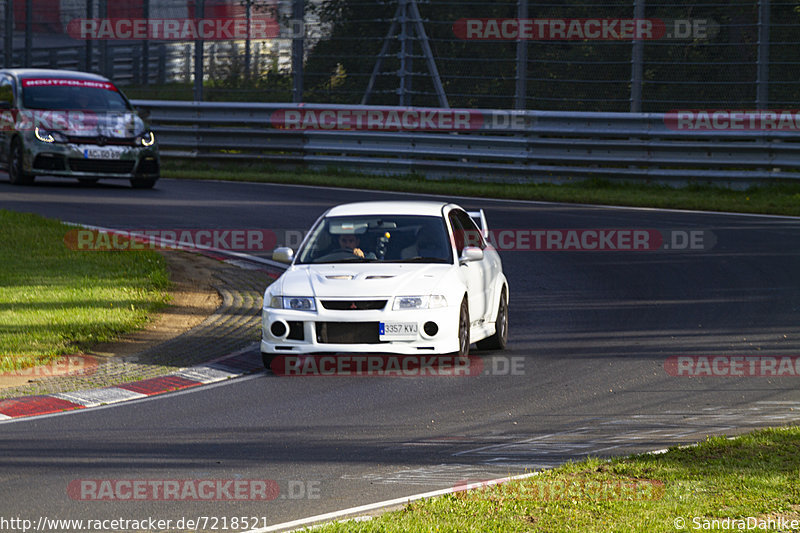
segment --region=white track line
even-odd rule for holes
[[[433,491],[355,507],[318,515],[257,529],[250,530],[242,533],[268,533],[293,528],[301,528],[319,522],[328,522],[354,515],[360,515],[373,511],[405,504],[422,499],[436,497],[477,488],[500,484],[510,481],[528,478],[538,475],[539,471],[515,476],[511,476],[487,481],[468,484],[461,486]]]
[[[245,183],[253,185],[314,189],[314,190],[325,189],[336,191],[348,191],[392,195],[400,195],[417,196],[450,199],[454,198],[466,200],[480,200],[505,203],[512,203],[553,206],[576,207],[587,207],[605,209],[666,212],[667,213],[685,213],[692,214],[771,218],[794,220],[800,220],[800,216],[732,212],[720,211],[710,211],[670,208],[660,208],[636,206],[626,206],[561,202],[538,200],[519,200],[504,198],[497,198],[474,196],[448,195],[441,194],[404,192],[338,187],[315,186],[291,184],[208,179],[210,180],[190,180],[198,182],[231,183]],[[171,178],[165,178],[165,180],[178,181],[186,181],[185,179]]]

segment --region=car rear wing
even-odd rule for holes
[[[469,211],[468,214],[476,223],[476,224],[481,230],[482,235],[485,239],[489,237],[489,229],[488,225],[483,209],[478,210],[480,211]]]

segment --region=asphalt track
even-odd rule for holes
[[[542,468],[589,455],[611,456],[693,442],[709,434],[734,434],[751,428],[797,422],[800,417],[799,377],[675,377],[666,372],[671,355],[800,355],[800,220],[795,219],[457,198],[465,208],[484,208],[493,229],[652,229],[668,236],[675,231],[703,231],[705,249],[644,251],[501,251],[511,290],[510,350],[480,355],[488,376],[449,378],[280,378],[265,372],[225,383],[105,408],[0,424],[0,518],[105,518],[258,517],[261,526],[454,485],[463,480],[485,479]],[[258,184],[162,180],[153,191],[131,190],[126,184],[86,187],[67,182],[40,180],[32,187],[15,187],[0,181],[0,208],[36,213],[64,220],[123,229],[172,228],[211,229],[305,229],[328,206],[355,200],[421,197],[414,195]],[[69,482],[86,479],[102,480],[275,479],[281,494],[273,501],[80,501],[69,498]]]

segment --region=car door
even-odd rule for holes
[[[472,326],[481,324],[486,320],[487,302],[487,292],[486,267],[485,260],[467,262],[459,264],[459,273],[467,288],[470,319]],[[472,246],[485,247],[485,243],[480,235],[480,232],[466,213],[457,209],[453,209],[448,216],[453,233],[457,256],[460,257],[465,246]]]

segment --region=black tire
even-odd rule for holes
[[[468,304],[466,297],[462,300],[459,317],[458,340],[459,338],[459,349],[458,353],[459,357],[466,357],[469,355],[470,341],[470,322]]]
[[[271,368],[271,364],[274,358],[274,355],[262,352],[261,354],[262,360],[263,366],[264,364],[265,369],[270,370]]]
[[[134,178],[130,180],[132,188],[137,189],[152,189],[156,183],[157,179],[153,178]]]
[[[503,289],[498,307],[498,312],[495,324],[496,330],[495,334],[476,343],[477,347],[482,350],[502,350],[506,348],[508,336],[508,311],[507,298],[505,289]]]
[[[17,185],[29,185],[33,183],[35,176],[24,171],[23,162],[23,153],[21,141],[17,138],[12,141],[9,152],[8,159],[8,174],[11,183]]]

